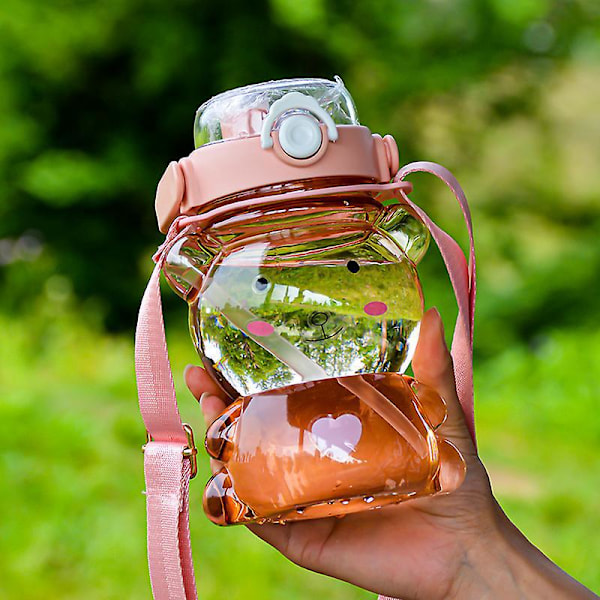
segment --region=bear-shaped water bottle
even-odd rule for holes
[[[424,304],[416,266],[428,248],[429,232],[397,190],[376,184],[364,175],[317,175],[310,171],[268,187],[254,187],[187,212],[207,218],[192,222],[176,239],[167,255],[165,272],[171,284],[189,303],[191,332],[205,368],[233,400],[207,429],[205,449],[223,465],[205,486],[204,512],[216,524],[280,522],[345,514],[455,489],[464,477],[464,461],[456,449],[436,431],[446,418],[445,402],[433,391],[404,374],[415,351]],[[304,82],[287,81],[277,92],[245,88],[214,103],[200,110],[196,133],[200,151],[206,145],[263,136],[258,151],[265,151],[264,128],[277,132],[276,148],[293,162],[319,154],[332,125],[342,142],[348,139],[344,126],[359,128],[352,102],[341,82]],[[284,118],[314,118],[317,103],[326,114],[318,125],[288,123]],[[315,94],[319,84],[328,94]],[[251,96],[245,105],[238,97]],[[186,193],[191,192],[187,172]],[[304,103],[298,93],[312,100]]]

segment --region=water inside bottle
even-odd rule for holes
[[[224,466],[208,483],[204,498],[205,511],[212,521],[221,525],[252,522],[281,522],[343,515],[442,491],[445,485],[440,478],[441,463],[459,473],[465,468],[462,459],[452,446],[435,435],[434,430],[445,419],[446,409],[443,400],[435,393],[427,395],[426,405],[420,402],[412,389],[414,382],[408,377],[390,372],[329,379],[298,384],[275,390],[250,395],[233,402],[207,431],[206,447],[212,456],[224,462]],[[357,380],[381,393],[406,417],[407,425],[417,437],[400,433],[353,392]]]
[[[198,305],[192,311],[192,327],[196,330],[200,353],[210,360],[216,370],[242,395],[273,389],[301,382],[361,373],[404,372],[414,352],[422,310],[422,299],[414,268],[408,262],[372,261],[357,257],[334,262],[307,261],[301,264],[269,263],[254,267],[232,266],[226,259],[214,271]]]

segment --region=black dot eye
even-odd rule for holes
[[[263,292],[267,290],[269,287],[269,282],[267,278],[263,276],[258,276],[254,281],[253,286],[255,291],[259,292]]]
[[[354,260],[349,260],[346,266],[348,270],[352,273],[357,273],[360,269],[360,265]]]

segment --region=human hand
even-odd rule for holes
[[[416,379],[437,391],[447,403],[448,417],[438,432],[460,450],[467,464],[466,478],[461,487],[450,494],[417,499],[371,511],[309,521],[291,522],[285,525],[248,525],[249,529],[298,565],[345,581],[380,594],[411,600],[506,598],[597,598],[562,572],[528,542],[508,520],[493,497],[488,477],[471,440],[457,396],[451,358],[444,340],[443,326],[438,312],[433,309],[426,312],[422,320],[419,340],[412,364]],[[206,422],[210,424],[230,401],[202,368],[189,367],[185,375],[188,386],[201,405]],[[214,473],[221,468],[220,462],[212,460]]]

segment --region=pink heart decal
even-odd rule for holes
[[[347,457],[355,450],[356,446],[362,435],[362,424],[360,419],[354,414],[347,413],[335,418],[328,416],[317,419],[312,425],[311,430],[311,437],[316,447],[321,453],[337,460],[342,460]]]

